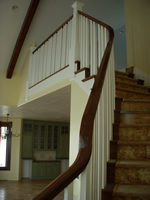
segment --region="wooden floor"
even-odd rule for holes
[[[0,200],[31,200],[32,198],[33,197],[41,191],[39,190],[41,190],[50,183],[50,180],[35,180],[27,179],[23,179],[19,181],[1,181],[0,179]],[[56,200],[62,200],[64,199],[63,194],[63,192],[58,195],[58,196],[53,199]]]

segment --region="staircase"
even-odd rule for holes
[[[134,79],[133,76],[135,75],[120,72],[116,72],[116,101],[115,120],[113,134],[113,139],[110,143],[110,160],[107,164],[107,185],[102,192],[102,200],[150,200],[150,97],[149,88],[142,85],[143,81]]]

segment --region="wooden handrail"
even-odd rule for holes
[[[109,32],[109,40],[106,47],[96,78],[90,95],[83,115],[80,128],[79,148],[79,152],[75,161],[63,174],[59,176],[51,183],[39,194],[32,199],[35,200],[48,200],[52,199],[56,196],[75,179],[86,167],[90,159],[92,148],[92,144],[93,126],[96,113],[104,81],[108,63],[110,55],[114,37],[114,33],[113,29],[109,26],[83,13],[79,11],[79,14],[81,14],[90,19],[102,25],[102,26],[106,27]]]
[[[68,19],[58,28],[46,39],[31,53],[33,54],[43,45],[52,37],[62,28],[67,24],[68,24],[68,23],[73,17],[73,15]]]

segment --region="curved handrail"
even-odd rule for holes
[[[92,140],[93,128],[94,120],[96,113],[104,81],[108,63],[110,55],[114,37],[114,33],[113,29],[109,26],[85,14],[78,10],[79,14],[83,15],[91,20],[92,20],[107,28],[109,32],[109,40],[106,47],[96,78],[90,95],[87,104],[82,118],[80,130],[79,147],[79,152],[75,161],[63,174],[59,176],[52,182],[39,194],[32,199],[34,200],[48,200],[52,199],[57,195],[75,179],[86,167],[90,159],[91,152],[92,148]]]

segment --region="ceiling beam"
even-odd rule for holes
[[[31,23],[37,8],[40,1],[41,0],[31,0],[30,6],[29,7],[24,21],[20,32],[14,48],[9,64],[7,71],[6,78],[7,78],[11,79],[14,70],[21,50],[25,39]]]

